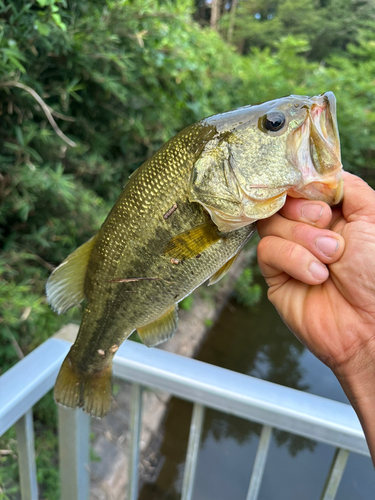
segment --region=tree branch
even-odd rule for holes
[[[25,85],[19,82],[15,81],[11,81],[7,82],[0,82],[0,87],[15,87],[20,88],[31,94],[41,107],[45,114],[49,122],[57,135],[65,142],[72,147],[76,147],[76,143],[69,139],[60,129],[56,123],[52,115],[50,107],[46,104],[43,100],[32,88]],[[61,118],[64,116],[54,112],[55,115]],[[65,117],[62,119],[68,119],[71,117]]]

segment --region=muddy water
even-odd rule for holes
[[[250,310],[241,306],[232,300],[223,311],[219,319],[208,335],[197,356],[200,360],[277,383],[347,403],[346,396],[330,371],[310,354],[291,334],[268,301],[264,290],[262,302]],[[260,433],[260,426],[207,408],[193,498],[195,500],[245,500]],[[331,447],[283,432],[275,431],[273,437],[259,498],[263,500],[315,500],[319,498],[335,450]],[[139,496],[139,500],[178,500],[180,496],[192,407],[190,403],[173,398],[169,406],[164,425],[164,437],[160,450],[159,465],[153,482],[143,486]],[[351,454],[337,497],[340,500],[373,500],[375,496],[375,474],[369,458]]]

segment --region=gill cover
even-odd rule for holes
[[[297,185],[302,175],[289,161],[284,154],[280,156],[280,149],[274,152],[274,148],[262,143],[264,133],[256,126],[250,129],[246,128],[223,133],[221,138],[212,139],[206,146],[193,167],[189,184],[189,200],[203,205],[220,231],[226,232],[241,228],[261,218],[270,217],[285,204],[287,187]]]
[[[235,162],[228,143],[223,142],[215,148],[204,151],[193,167],[189,185],[189,201],[201,203],[209,213],[213,221],[221,232],[228,232],[245,226],[261,218],[270,216],[277,212],[284,204],[286,199],[285,188],[275,190],[272,198],[264,201],[249,198],[240,186],[234,171]]]

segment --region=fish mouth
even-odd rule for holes
[[[333,92],[328,92],[322,95],[312,98],[312,105],[307,111],[307,116],[305,121],[290,137],[291,142],[290,147],[293,152],[291,160],[302,173],[301,182],[296,186],[288,190],[288,195],[292,197],[323,201],[331,205],[337,204],[341,201],[343,194],[342,168],[339,137],[336,116],[336,100]]]
[[[339,175],[334,176],[330,181],[320,182],[311,182],[305,186],[300,190],[292,189],[287,192],[289,196],[297,198],[306,198],[310,200],[314,200],[323,201],[331,206],[340,203],[343,197],[343,179],[340,171]]]

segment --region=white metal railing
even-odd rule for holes
[[[136,500],[138,495],[138,473],[140,433],[142,410],[142,386],[164,391],[194,403],[183,483],[182,500],[191,500],[205,408],[209,407],[259,423],[263,425],[246,500],[257,500],[274,427],[286,431],[334,446],[337,450],[322,494],[322,500],[334,499],[350,452],[369,456],[369,451],[359,422],[352,408],[348,405],[258,379],[157,349],[149,349],[142,345],[132,342],[125,342],[118,351],[114,359],[114,376],[132,382],[131,427],[131,445],[129,465],[128,500]],[[0,378],[0,436],[12,425],[16,426],[18,445],[21,492],[22,500],[38,500],[34,449],[32,407],[54,384],[60,366],[71,345],[69,341],[59,338],[51,338],[18,363]],[[80,410],[72,410],[59,406],[59,441],[62,500],[87,500],[89,492],[89,439],[90,417]],[[70,330],[74,337],[79,327],[70,324]]]

